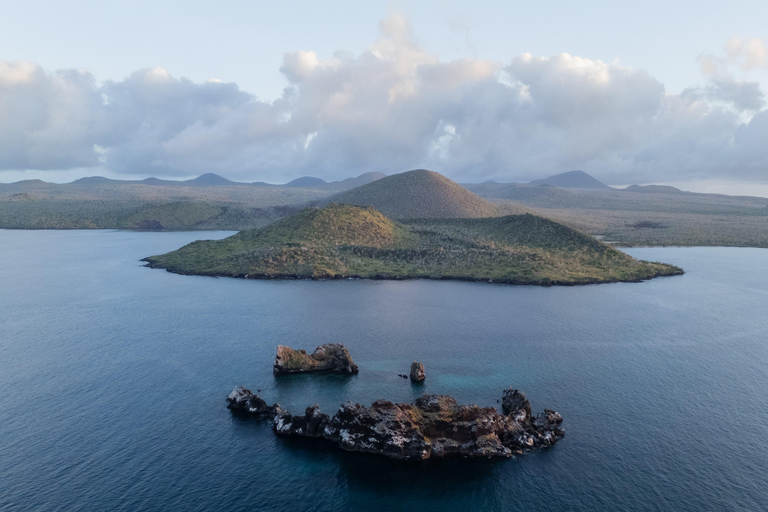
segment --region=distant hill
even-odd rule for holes
[[[643,186],[639,185],[632,185],[627,187],[623,190],[630,192],[651,193],[681,194],[685,193],[676,187],[659,185],[647,185]]]
[[[386,174],[379,172],[367,172],[356,177],[328,183],[326,188],[329,190],[338,191],[343,191],[358,187],[378,180],[388,176]]]
[[[201,175],[196,178],[184,181],[183,183],[190,185],[201,186],[211,186],[234,185],[238,184],[238,183],[227,179],[223,177],[213,173],[208,173]]]
[[[258,230],[245,231],[223,240],[194,242],[170,253],[145,259],[152,268],[163,268],[175,273],[253,278],[333,278],[356,277],[386,279],[426,278],[489,281],[513,284],[583,284],[622,281],[636,281],[664,275],[680,274],[683,270],[669,265],[639,261],[591,237],[555,222],[531,215],[468,219],[425,219],[401,223],[389,219],[373,208],[333,204],[321,209],[308,209]]]
[[[500,183],[492,180],[488,180],[482,183],[462,183],[459,185],[484,198],[493,198],[498,197],[499,191],[515,186],[525,186],[517,183]]]
[[[538,180],[531,181],[528,185],[530,186],[549,185],[554,187],[563,188],[598,189],[612,189],[608,186],[584,172],[579,170],[575,170],[559,174]]]
[[[355,177],[347,178],[343,180],[328,182],[319,178],[308,176],[295,179],[281,186],[299,188],[306,188],[327,191],[328,193],[341,192],[363,185],[370,183],[387,176],[388,175],[378,172],[368,172]]]
[[[70,185],[98,185],[113,184],[117,184],[121,183],[121,181],[99,176],[92,176],[90,177],[84,177],[76,180],[70,183]]]
[[[319,202],[320,206],[336,203],[360,206],[372,206],[385,215],[396,219],[419,218],[470,218],[489,217],[501,215],[498,208],[454,182],[438,173],[421,169],[389,176],[347,191],[333,195]]]
[[[172,185],[170,184],[174,183],[167,180],[163,180],[153,177],[148,177],[150,178],[142,179],[140,183],[148,185],[160,186],[167,185]]]
[[[574,195],[572,191],[549,185],[530,186],[513,184],[505,187],[500,188],[495,191],[494,197],[509,199],[523,203],[529,202],[539,204],[543,202],[553,202],[566,201]]]
[[[295,179],[284,185],[290,187],[303,187],[307,188],[316,187],[322,186],[328,183],[324,180],[316,177],[305,176],[300,178]]]

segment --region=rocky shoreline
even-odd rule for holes
[[[559,413],[548,409],[534,417],[529,403],[522,392],[511,388],[504,391],[502,398],[503,413],[499,414],[495,408],[472,405],[460,405],[450,396],[425,394],[410,404],[393,403],[386,400],[378,400],[369,407],[350,402],[343,404],[333,416],[322,413],[317,405],[309,406],[302,415],[293,415],[276,404],[270,406],[262,398],[241,386],[232,391],[227,399],[229,409],[261,419],[271,419],[275,434],[326,440],[347,451],[377,454],[396,459],[406,460],[451,457],[486,458],[518,455],[530,450],[550,447],[564,437],[565,432],[560,426],[563,419]]]
[[[338,274],[322,276],[309,276],[290,273],[291,274],[276,273],[272,274],[256,273],[237,273],[221,272],[189,271],[161,265],[149,258],[145,258],[140,261],[147,263],[143,266],[154,269],[164,269],[168,272],[180,275],[195,275],[211,277],[224,277],[255,280],[303,280],[322,281],[345,280],[373,280],[408,281],[415,280],[475,282],[502,285],[529,286],[541,286],[545,287],[558,286],[586,286],[621,282],[628,283],[639,283],[662,277],[669,277],[686,274],[683,269],[676,267],[644,276],[612,279],[590,278],[580,278],[569,281],[553,279],[519,278],[502,278],[490,279],[481,277],[463,276],[403,275],[393,276],[381,274],[376,274],[364,276],[357,274]]]

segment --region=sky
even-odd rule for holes
[[[714,10],[699,2],[522,2],[425,0],[417,2],[194,1],[0,1],[0,183],[36,178],[60,183],[91,175],[130,179],[154,176],[181,180],[211,171],[234,180],[282,183],[306,174],[334,181],[369,171],[392,173],[427,167],[460,182],[523,182],[578,168],[611,185],[670,183],[687,190],[768,196],[768,113],[765,95],[768,85],[768,4],[735,0]]]

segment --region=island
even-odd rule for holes
[[[222,240],[193,242],[173,252],[144,259],[149,267],[165,269],[178,274],[236,277],[250,279],[329,279],[352,278],[388,279],[446,279],[529,285],[573,285],[618,282],[635,282],[662,276],[682,274],[683,270],[676,266],[638,260],[592,237],[553,221],[531,214],[473,218],[426,218],[395,221],[373,208],[332,203],[322,208],[309,208],[260,229],[243,231]]]
[[[273,372],[275,376],[280,376],[292,374],[322,372],[348,374],[357,374],[359,370],[345,346],[337,343],[329,343],[318,346],[312,354],[307,354],[305,350],[295,350],[285,345],[278,345],[275,362],[273,366]]]
[[[516,389],[505,390],[502,397],[503,414],[499,414],[495,408],[475,405],[459,405],[455,399],[446,395],[424,394],[411,404],[393,403],[386,400],[376,400],[369,408],[352,402],[344,403],[332,417],[322,413],[317,405],[307,407],[303,415],[293,415],[276,404],[270,406],[261,398],[242,386],[237,388],[227,397],[228,407],[234,412],[253,416],[259,419],[272,419],[274,432],[278,435],[299,437],[329,441],[345,451],[378,454],[392,459],[411,460],[454,457],[481,458],[510,457],[532,450],[551,447],[565,436],[564,430],[560,425],[564,418],[558,413],[549,409],[534,417],[530,405],[524,394]]]

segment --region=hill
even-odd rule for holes
[[[201,175],[196,178],[184,181],[183,183],[196,186],[212,186],[233,185],[238,184],[223,177],[213,173],[207,173],[202,175]]]
[[[284,185],[290,187],[321,187],[328,184],[325,180],[315,177],[305,176],[293,180]]]
[[[643,186],[639,185],[632,185],[627,187],[623,190],[631,192],[650,193],[682,194],[684,192],[676,187],[660,185],[647,185]]]
[[[356,277],[382,279],[406,279],[415,278],[489,281],[513,284],[584,284],[623,281],[636,281],[664,275],[680,274],[683,270],[669,265],[639,261],[591,237],[552,221],[528,214],[491,218],[459,219],[425,219],[408,222],[395,222],[372,208],[332,204],[322,209],[309,209],[258,230],[245,231],[219,241],[197,241],[165,255],[146,258],[149,266],[183,274],[253,278],[335,278]]]
[[[431,171],[420,169],[384,177],[373,182],[332,196],[319,202],[321,206],[336,203],[360,206],[371,206],[386,216],[396,219],[421,218],[474,218],[498,216],[501,212],[495,206],[442,175]]]
[[[606,190],[611,188],[588,174],[580,170],[576,170],[559,174],[538,180],[531,181],[528,185],[531,186],[548,185],[561,188],[601,189]]]
[[[331,192],[339,192],[349,190],[381,179],[387,177],[386,174],[379,172],[367,172],[353,178],[347,178],[343,180],[327,183],[325,189]]]

